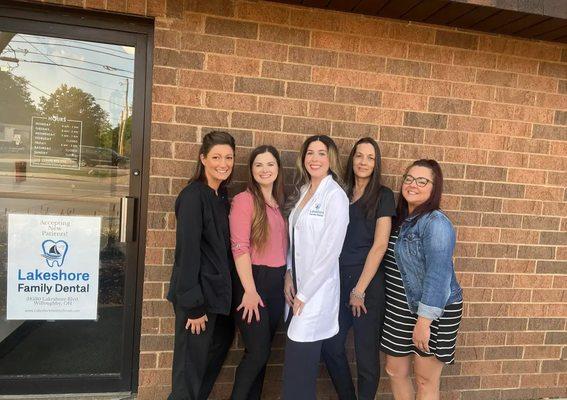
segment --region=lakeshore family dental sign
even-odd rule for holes
[[[98,279],[101,217],[8,214],[8,266],[7,289],[7,320],[95,320],[97,316]]]

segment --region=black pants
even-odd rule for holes
[[[207,313],[206,330],[198,335],[193,334],[185,328],[187,320],[185,312],[178,307],[174,307],[175,315],[175,339],[172,372],[172,391],[167,400],[206,400],[211,391],[234,338],[234,322],[231,316]]]
[[[259,307],[261,321],[257,321],[255,316],[250,324],[242,320],[243,310],[236,313],[235,319],[244,343],[245,351],[242,359],[236,371],[235,378],[231,399],[236,400],[259,400],[261,396],[266,366],[270,355],[272,340],[282,316],[285,303],[283,292],[284,277],[286,270],[285,266],[276,268],[272,267],[253,265],[252,270],[256,289],[266,307]],[[238,281],[233,286],[239,297],[234,299],[234,305],[240,305],[244,291],[238,277]]]
[[[316,400],[316,385],[319,369],[319,364],[321,356],[321,349],[323,341],[307,342],[295,342],[287,337],[285,349],[285,355],[283,373],[283,400]]]
[[[379,356],[379,346],[381,333],[385,312],[385,276],[383,268],[380,268],[366,290],[365,305],[368,312],[358,317],[353,316],[349,302],[351,290],[355,287],[362,272],[363,266],[341,267],[341,286],[339,320],[340,331],[337,335],[323,342],[322,355],[340,400],[357,400],[345,350],[345,343],[349,329],[353,328],[358,380],[358,399],[374,399],[380,377]]]

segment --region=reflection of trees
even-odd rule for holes
[[[5,71],[0,71],[0,122],[19,125],[29,125],[32,117],[37,111],[27,87],[28,82],[25,78],[16,76],[9,72]]]
[[[47,98],[43,96],[40,100],[40,109],[43,117],[65,117],[66,119],[82,121],[82,129],[83,133],[82,140],[83,145],[100,146],[103,137],[110,129],[110,124],[108,120],[108,114],[95,100],[94,96],[76,87],[69,87],[64,83]]]
[[[120,126],[121,121],[117,126],[105,132],[100,135],[100,146],[103,147],[111,148],[117,151],[119,147],[118,145]],[[124,149],[125,151],[123,155],[130,156],[130,147],[132,131],[132,118],[130,115],[126,120],[125,124],[124,141]]]

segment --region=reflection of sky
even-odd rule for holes
[[[113,126],[117,125],[120,119],[121,113],[125,106],[126,86],[128,80],[128,106],[132,106],[133,90],[134,48],[124,46],[22,34],[16,34],[0,55],[4,57],[17,58],[19,63],[0,61],[0,69],[10,71],[15,75],[23,77],[30,82],[28,88],[34,101],[38,104],[40,97],[47,97],[63,84],[76,87],[94,96],[97,102],[108,114],[109,120]]]

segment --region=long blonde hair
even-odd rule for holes
[[[253,196],[253,216],[250,239],[253,246],[260,251],[264,248],[267,242],[269,233],[269,225],[266,210],[266,203],[259,184],[254,179],[252,171],[254,162],[257,156],[264,153],[269,153],[275,158],[278,168],[278,174],[272,188],[272,194],[281,210],[284,200],[284,191],[283,172],[281,168],[281,163],[278,151],[272,145],[261,145],[253,150],[249,158],[249,173],[247,189]]]
[[[305,185],[309,184],[311,178],[305,167],[304,163],[308,147],[312,143],[318,141],[322,142],[327,149],[327,153],[329,160],[329,173],[333,178],[341,187],[345,187],[341,178],[343,173],[340,161],[338,148],[332,138],[326,135],[314,135],[305,140],[301,148],[300,153],[296,161],[296,168],[294,176],[294,188],[293,192],[289,197],[284,208],[285,214],[289,215],[301,196],[301,188]]]

